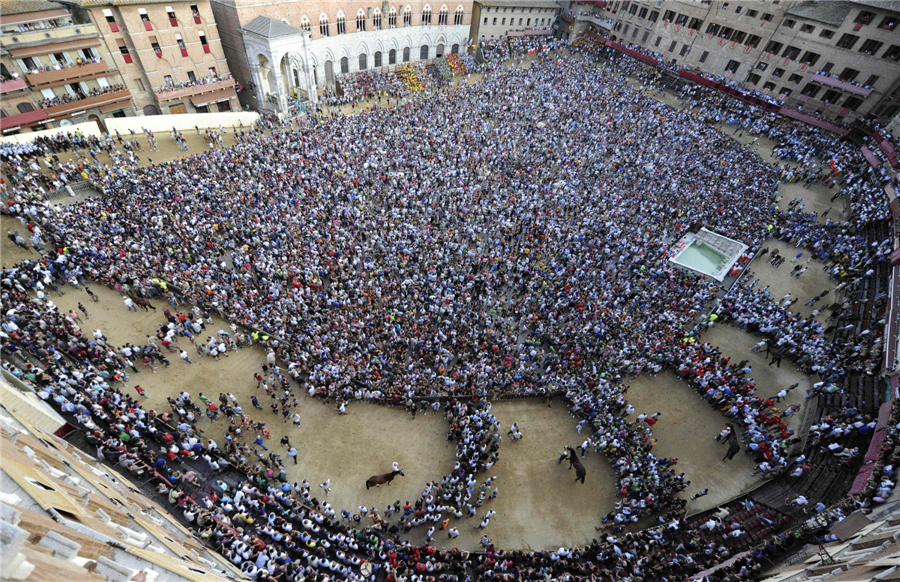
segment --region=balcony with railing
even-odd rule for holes
[[[235,80],[230,76],[226,77],[214,76],[190,82],[172,85],[165,85],[154,90],[155,95],[159,101],[170,101],[217,91],[226,90],[235,86]]]
[[[604,18],[597,14],[581,12],[577,16],[578,21],[590,22],[600,27],[608,30],[612,30],[614,25],[613,21],[608,18]]]
[[[872,89],[841,80],[827,75],[817,74],[812,76],[810,80],[813,82],[833,87],[852,93],[863,96],[868,96],[872,91]]]
[[[0,80],[0,95],[2,95],[14,92],[28,89],[27,82],[23,79],[20,78],[16,79]]]
[[[51,118],[66,116],[79,111],[110,105],[121,102],[125,103],[131,101],[131,93],[127,88],[121,87],[119,88],[110,88],[110,90],[81,98],[44,107],[44,109]]]
[[[36,89],[42,89],[78,81],[89,80],[85,78],[95,78],[109,72],[109,68],[107,64],[101,60],[94,62],[79,65],[75,64],[71,66],[32,73],[26,73],[26,79],[31,86]]]

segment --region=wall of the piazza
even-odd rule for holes
[[[896,4],[886,3],[882,7],[873,2],[823,2],[759,0],[752,2],[711,2],[700,0],[613,0],[603,7],[588,4],[575,4],[573,38],[588,28],[607,28],[596,24],[601,20],[612,22],[604,33],[618,42],[638,45],[660,54],[665,61],[702,70],[736,82],[746,89],[759,91],[784,100],[787,106],[840,121],[869,116],[889,120],[900,108],[900,14],[891,9]]]
[[[341,76],[341,59],[347,58],[347,73],[361,71],[359,55],[366,54],[366,69],[373,70],[376,53],[382,52],[382,68],[390,66],[390,50],[397,50],[395,66],[403,63],[403,49],[410,48],[409,63],[421,60],[421,46],[428,45],[428,60],[435,58],[443,44],[442,55],[448,55],[453,44],[459,45],[459,52],[464,53],[468,45],[473,0],[438,2],[412,1],[403,3],[360,1],[329,1],[315,2],[291,0],[263,4],[241,0],[212,0],[211,4],[216,18],[224,50],[236,79],[246,87],[255,87],[258,79],[258,47],[248,47],[241,29],[261,15],[309,32],[310,41],[305,49],[299,39],[291,42],[296,46],[285,46],[282,40],[276,52],[285,51],[301,57],[308,55],[311,82],[321,91],[333,86],[333,78]],[[257,104],[256,91],[247,91],[241,94],[242,103],[254,108],[267,107],[267,103]],[[444,7],[446,24],[439,24]],[[326,70],[330,61],[334,75],[329,75]],[[392,8],[395,20],[393,29],[390,20]],[[380,14],[380,29],[375,28]],[[423,18],[430,13],[430,23]],[[302,76],[299,84],[306,88]],[[362,24],[365,30],[360,30],[358,24]],[[274,68],[281,69],[279,62]]]

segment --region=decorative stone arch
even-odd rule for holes
[[[289,95],[293,89],[294,98],[306,98],[311,89],[308,85],[306,72],[307,68],[301,55],[294,51],[288,51],[279,60],[282,78],[286,81],[286,89]]]
[[[415,46],[427,45],[432,46],[432,42],[430,37],[431,36],[426,33],[427,34],[422,34],[419,41]]]

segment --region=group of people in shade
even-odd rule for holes
[[[673,459],[653,454],[655,414],[636,417],[626,398],[627,378],[673,369],[734,422],[761,462],[786,470],[791,431],[775,409],[774,388],[755,386],[749,374],[702,340],[698,318],[721,290],[718,283],[668,263],[670,248],[686,231],[704,226],[759,250],[771,235],[790,241],[830,266],[834,279],[853,284],[888,256],[890,243],[871,244],[858,234],[867,224],[888,218],[886,198],[860,156],[834,137],[700,88],[684,87],[681,110],[655,101],[659,73],[587,41],[576,46],[557,44],[523,67],[492,67],[479,83],[404,97],[395,107],[324,120],[310,113],[290,123],[263,120],[239,139],[180,160],[147,167],[109,147],[111,163],[53,159],[66,139],[9,154],[5,208],[46,241],[45,255],[2,272],[4,367],[37,387],[45,399],[76,420],[107,459],[163,476],[159,490],[227,558],[257,580],[358,579],[383,572],[393,580],[544,579],[658,580],[682,578],[726,560],[732,548],[703,538],[683,521],[685,501],[676,495],[690,484]],[[172,399],[173,413],[146,411],[124,389],[144,359],[130,360],[102,334],[87,334],[75,316],[57,309],[45,288],[81,287],[88,282],[114,287],[130,296],[196,308],[190,325],[171,312],[160,335],[137,350],[153,362],[174,336],[199,326],[207,356],[237,347],[205,330],[211,314],[233,323],[235,332],[265,345],[273,390],[298,390],[337,401],[342,411],[360,398],[408,405],[440,399],[457,449],[456,466],[441,482],[428,482],[421,498],[355,519],[318,500],[308,482],[289,484],[280,456],[263,454],[248,440],[265,429],[227,396],[215,406],[247,435],[230,430],[224,448],[198,434],[201,411],[189,394]],[[604,454],[615,468],[620,504],[604,518],[604,534],[585,547],[508,553],[483,538],[484,551],[473,557],[433,542],[437,526],[453,539],[454,523],[496,496],[496,483],[484,477],[499,457],[501,436],[489,401],[507,395],[562,397],[587,437],[579,449]],[[723,298],[718,313],[766,338],[800,366],[834,380],[878,351],[873,339],[863,354],[826,340],[816,320],[802,320],[746,282]],[[849,208],[846,222],[820,221],[797,206],[780,210],[771,198],[780,180],[803,178],[832,183]],[[53,209],[39,198],[41,158],[58,178],[86,175],[104,196]],[[776,140],[777,170],[714,127],[718,121]],[[238,467],[245,480],[197,490],[182,463],[199,461],[213,471]],[[758,553],[716,574],[741,581],[758,569]],[[401,541],[411,527],[430,528],[424,546]],[[625,526],[654,515],[660,524],[640,531]],[[75,142],[89,150],[115,142],[108,139]]]

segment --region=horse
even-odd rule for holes
[[[728,435],[727,440],[729,447],[727,452],[725,456],[722,460],[732,460],[740,450],[740,446],[738,440],[736,432],[732,424],[727,425],[731,428],[731,433]]]
[[[394,478],[398,475],[405,476],[402,470],[397,470],[384,474],[371,476],[366,482],[366,490],[373,486],[379,486],[382,484],[390,485]]]
[[[142,308],[145,311],[149,311],[149,309],[157,310],[147,299],[141,297],[137,297],[129,294],[129,298],[131,298],[135,305]]]
[[[576,477],[575,481],[584,484],[586,472],[585,468],[578,457],[577,452],[571,447],[567,446],[566,448],[569,453],[568,459],[570,462],[569,470],[574,466],[576,470]]]

